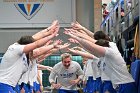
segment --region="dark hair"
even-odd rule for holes
[[[109,41],[102,39],[100,39],[96,41],[95,44],[106,47],[109,47]]]
[[[34,42],[35,41],[33,37],[31,36],[22,36],[17,42],[19,43],[17,44],[24,45],[29,44]],[[26,54],[27,60],[28,66],[29,64],[29,54]]]
[[[106,5],[108,4],[104,3],[101,5],[108,6]]]
[[[104,39],[110,41],[111,41],[108,35],[107,35],[102,31],[98,31],[93,34],[95,35],[93,35],[95,40]]]
[[[22,45],[27,45],[25,44],[33,43],[35,41],[32,36],[22,36],[17,42]]]

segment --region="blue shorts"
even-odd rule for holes
[[[78,91],[76,90],[68,90],[62,89],[58,89],[58,93],[78,93]]]
[[[37,87],[37,83],[35,82],[33,82],[33,89],[36,93]]]
[[[41,92],[40,88],[40,84],[39,84],[35,82],[33,84],[33,88],[34,92],[40,91]]]
[[[15,93],[15,91],[14,91],[12,86],[8,85],[9,84],[0,83],[0,93]]]
[[[96,85],[95,83],[96,92],[102,93],[103,87],[102,81],[100,76],[99,78],[96,78]]]
[[[20,89],[20,85],[16,85],[14,88],[14,90],[16,93],[20,93],[21,87]]]
[[[119,85],[118,93],[137,93],[137,91],[136,86],[134,82],[130,83],[122,84]]]
[[[96,80],[93,80],[93,77],[89,77],[86,84],[85,88],[82,90],[86,93],[92,93],[96,91],[96,86],[95,88],[96,84]]]
[[[33,86],[32,86],[28,84],[26,84],[24,83],[23,87],[25,91],[25,93],[32,93],[33,89]]]
[[[103,93],[105,93],[107,91],[110,93],[116,93],[116,90],[113,88],[112,83],[111,81],[104,81],[103,83],[102,90],[103,88]]]

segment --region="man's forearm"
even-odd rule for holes
[[[35,40],[38,40],[50,34],[49,33],[48,31],[50,30],[47,28],[37,33],[32,36]]]
[[[89,30],[88,29],[84,27],[83,29],[89,36],[93,38],[94,33]]]
[[[50,84],[51,84],[55,83],[56,79],[57,76],[56,76],[55,72],[51,71],[49,78],[49,80]]]

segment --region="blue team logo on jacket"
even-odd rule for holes
[[[23,57],[22,60],[23,61],[25,66],[27,65],[27,58],[25,57]]]
[[[99,61],[97,65],[98,68],[102,67],[101,66],[101,61]]]
[[[59,75],[63,77],[61,78],[71,78],[72,77],[74,73],[64,73]]]
[[[104,62],[103,66],[103,70],[104,72],[106,68],[106,64]]]
[[[18,3],[16,4],[14,4],[17,9],[25,18],[29,20],[36,15],[38,11],[42,8],[43,4],[37,3],[36,4],[30,3],[25,4],[19,3],[21,4]]]

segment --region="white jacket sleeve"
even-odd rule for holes
[[[56,82],[57,73],[55,67],[54,67],[49,76],[49,81],[50,83],[55,82]]]

